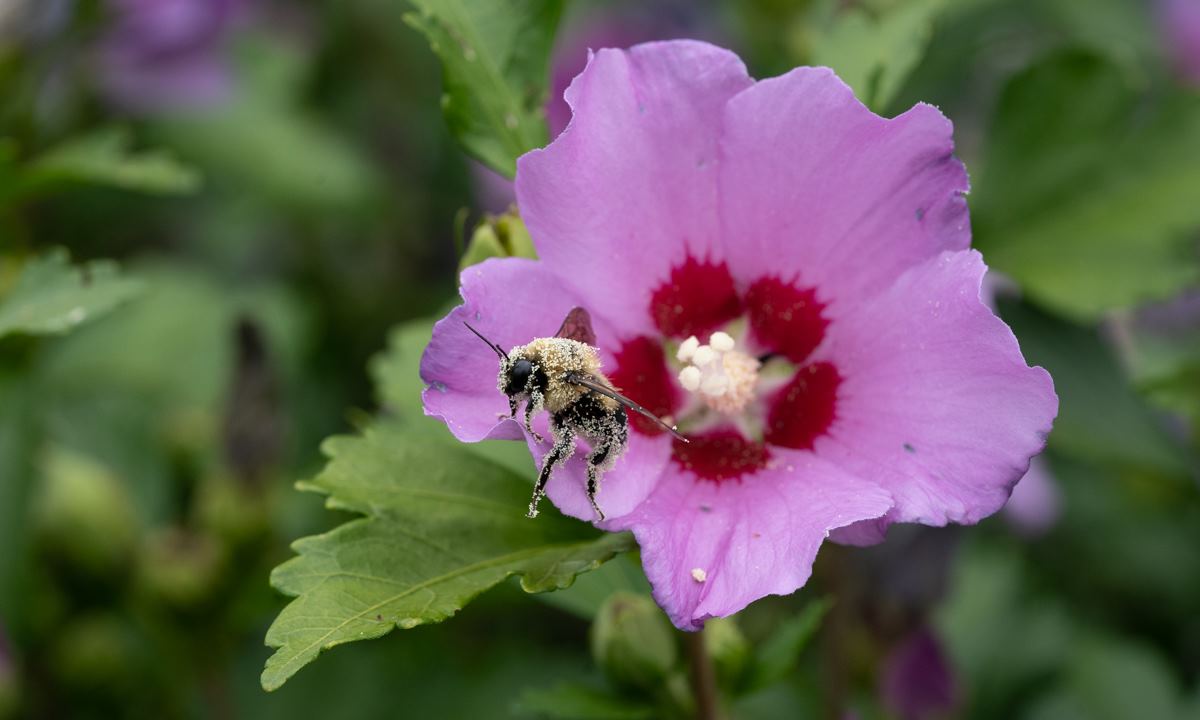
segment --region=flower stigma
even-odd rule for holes
[[[733,337],[722,331],[711,333],[708,344],[702,346],[696,336],[691,336],[681,343],[676,355],[677,359],[687,365],[678,374],[679,382],[685,390],[698,396],[710,408],[725,415],[733,415],[741,412],[753,399],[761,362],[737,349]]]

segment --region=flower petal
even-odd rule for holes
[[[702,260],[713,254],[718,243],[716,158],[721,109],[729,98],[752,83],[740,59],[733,53],[702,42],[674,41],[642,44],[627,50],[599,50],[565,93],[574,114],[569,126],[552,144],[519,158],[516,191],[523,216],[540,256],[552,270],[577,287],[587,307],[620,322],[624,334],[656,333],[649,307],[651,293],[687,255]]]
[[[630,431],[628,447],[612,467],[602,476],[596,500],[609,522],[624,516],[640,504],[655,488],[671,455],[671,439],[666,436],[651,436]],[[555,471],[547,485],[547,495],[557,508],[567,515],[591,522],[597,519],[586,494],[586,458],[589,450],[586,443],[578,442],[576,454]],[[527,442],[539,468],[550,447],[547,419],[535,423],[535,428],[547,439],[540,444],[530,437]]]
[[[680,629],[697,630],[708,617],[730,615],[767,594],[789,594],[807,582],[818,548],[831,529],[885,514],[892,505],[888,493],[805,451],[778,450],[776,465],[737,481],[716,483],[701,480],[674,465],[669,465],[654,492],[632,513],[610,524],[610,529],[632,529],[638,539],[647,576],[654,587],[654,597]]]
[[[1017,480],[1026,472],[1031,457],[1041,451],[1059,406],[1050,377],[1042,368],[1028,368],[1010,329],[980,300],[981,280],[986,269],[978,252],[946,252],[905,273],[890,288],[830,321],[827,343],[815,355],[835,365],[842,377],[835,420],[828,433],[816,441],[815,453],[857,475],[874,480],[891,492],[897,502],[888,520],[943,525],[948,522],[973,523],[1001,508]]]
[[[463,271],[461,278],[463,303],[434,326],[431,341],[422,358],[420,375],[428,387],[423,394],[425,413],[443,419],[453,434],[462,441],[473,442],[488,438],[520,439],[523,434],[517,422],[500,418],[509,412],[507,397],[497,388],[498,358],[463,323],[468,322],[486,337],[506,351],[536,338],[553,336],[569,310],[579,304],[578,296],[537,261],[514,258],[488,260]],[[613,337],[613,332],[605,320],[593,314],[593,325],[600,336]]]
[[[817,289],[818,297],[836,312],[838,304],[851,304],[883,287],[907,268],[944,250],[968,248],[970,236],[964,194],[969,186],[964,167],[953,155],[952,125],[935,107],[919,104],[893,120],[878,117],[859,102],[848,87],[828,68],[799,68],[780,77],[763,80],[731,100],[726,107],[719,164],[722,238],[726,244],[725,256],[735,277],[747,284],[785,272],[781,280]]]

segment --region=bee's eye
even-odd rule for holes
[[[531,362],[525,359],[520,359],[514,363],[510,372],[511,380],[511,384],[517,388],[523,389],[533,370]]]

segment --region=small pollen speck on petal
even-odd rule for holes
[[[693,578],[696,582],[703,583],[707,580],[707,574],[705,570],[699,567],[691,569],[691,574]]]

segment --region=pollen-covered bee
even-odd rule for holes
[[[525,401],[524,428],[540,442],[542,438],[531,427],[532,415],[543,408],[549,411],[553,446],[544,458],[526,517],[535,518],[550,475],[574,454],[576,437],[583,437],[592,447],[587,459],[587,495],[599,521],[605,517],[596,500],[601,474],[614,464],[626,447],[628,439],[627,407],[653,420],[681,439],[686,439],[655,415],[617,391],[600,371],[600,361],[589,314],[584,308],[576,307],[569,312],[555,336],[535,339],[525,345],[515,347],[507,353],[468,324],[463,323],[496,353],[500,361],[498,388],[508,397],[511,417],[515,418],[521,402]]]

